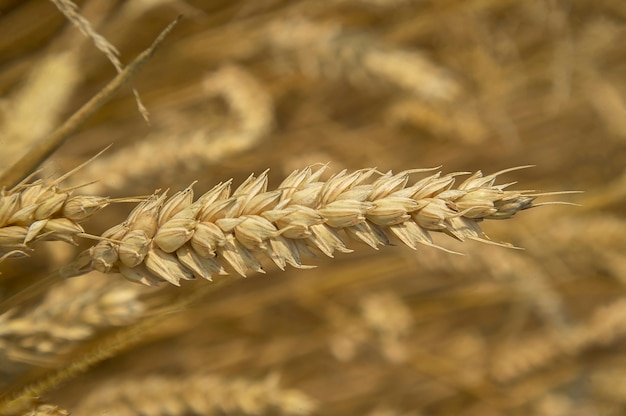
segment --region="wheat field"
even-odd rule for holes
[[[626,413],[626,48],[626,3],[619,0],[356,0],[300,1],[84,0],[0,0],[0,283],[0,415],[124,415],[618,416]],[[82,105],[101,93],[120,72],[129,80],[71,129],[63,130]],[[26,169],[15,164],[41,152],[52,137],[58,143]],[[142,54],[178,16],[155,50]],[[129,71],[138,55],[147,59],[138,70]]]

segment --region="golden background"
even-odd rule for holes
[[[150,62],[132,81],[150,115],[150,125],[143,120],[129,86],[122,90],[44,164],[44,174],[63,174],[113,143],[113,147],[68,180],[71,185],[99,181],[79,191],[115,197],[151,194],[157,188],[179,191],[195,180],[198,195],[232,176],[235,184],[270,167],[270,189],[294,169],[328,161],[332,172],[376,166],[381,171],[442,166],[443,172],[484,170],[485,174],[522,164],[536,167],[505,174],[500,182],[517,181],[516,189],[581,190],[585,193],[547,198],[578,203],[580,207],[553,205],[525,212],[508,221],[486,223],[483,228],[496,241],[509,241],[524,251],[439,238],[439,244],[467,255],[457,256],[425,247],[415,252],[401,245],[374,250],[353,243],[354,253],[310,260],[317,268],[282,272],[268,265],[266,275],[251,274],[210,292],[179,312],[158,318],[160,310],[211,285],[206,281],[187,282],[180,288],[146,289],[115,276],[92,274],[56,284],[42,298],[22,306],[17,315],[72,328],[64,314],[85,295],[87,335],[41,330],[28,339],[2,339],[2,328],[9,320],[0,321],[0,387],[9,393],[79,359],[84,352],[149,317],[158,316],[123,351],[46,393],[41,400],[72,411],[76,415],[98,414],[119,399],[129,414],[203,414],[186,407],[179,386],[205,385],[198,398],[214,403],[214,414],[292,414],[381,416],[618,415],[626,414],[626,24],[626,1],[542,0],[115,1],[93,0],[77,2],[94,29],[119,49],[121,62],[130,63],[179,13],[184,16]],[[5,169],[103,87],[116,73],[106,58],[49,1],[0,1],[0,168]],[[0,296],[6,296],[60,267],[79,251],[71,246],[41,243],[31,260],[6,260],[2,265]],[[98,304],[109,291],[132,291],[136,304],[120,306],[116,320],[100,323]],[[114,203],[83,226],[95,235],[123,220],[132,207]],[[122,385],[130,398],[116,399],[111,390]],[[211,377],[213,384],[192,382],[198,376]],[[155,376],[164,384],[147,392]]]

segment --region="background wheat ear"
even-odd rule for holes
[[[112,411],[130,415],[245,414],[359,414],[375,416],[554,416],[621,415],[626,404],[623,315],[626,275],[625,99],[624,5],[621,0],[436,2],[357,0],[326,1],[129,2],[56,0],[52,2],[2,2],[0,12],[0,170],[16,178],[2,181],[2,212],[18,220],[7,233],[0,264],[0,305],[11,299],[9,311],[0,314],[0,414],[17,415],[99,414]],[[422,195],[430,204],[372,193],[376,180],[398,181],[397,192],[436,172],[412,172],[406,184],[398,173],[422,166],[445,166],[445,172],[497,170],[529,164],[537,166],[498,177],[519,183],[500,189],[585,190],[583,196],[539,196],[532,205],[563,199],[583,206],[539,208],[506,221],[477,221],[489,204],[461,196],[463,177],[437,195]],[[151,116],[147,127],[130,88],[123,88],[46,160],[39,173],[11,192],[34,168],[9,169],[11,165],[115,77],[115,69],[101,51],[118,51],[122,66],[136,57],[179,12],[186,16],[133,82]],[[76,237],[79,248],[68,243],[74,232],[40,229],[63,214],[60,205],[77,214],[84,201],[92,204],[172,189],[156,206],[164,231],[149,237],[144,225],[131,231],[122,227],[134,207],[114,203],[77,225],[92,235],[123,233],[91,251],[100,242]],[[178,204],[162,204],[192,183],[196,202],[218,183],[229,201],[202,214],[214,215],[214,227],[189,216],[165,221]],[[294,222],[276,207],[293,193],[302,200],[320,198],[325,206],[309,207],[307,222],[324,218],[326,228]],[[330,161],[328,170],[307,190],[280,184],[291,172]],[[57,187],[46,190],[47,181],[81,164],[113,142],[111,149]],[[180,278],[164,283],[154,263],[173,255]],[[537,194],[533,190],[498,203],[503,212],[522,207]],[[523,251],[458,239],[484,238],[475,224],[496,242],[507,241]],[[42,200],[18,215],[14,205],[23,193]],[[253,205],[266,214],[277,231],[252,214]],[[243,205],[251,183],[265,188]],[[407,214],[415,223],[411,233],[400,229]],[[60,270],[78,277],[46,280]],[[236,196],[232,194],[253,172],[258,172]],[[440,227],[430,234],[433,243],[418,227]],[[336,196],[330,190],[355,179]],[[29,258],[11,258],[17,251],[27,251]],[[191,195],[179,194],[181,204]]]

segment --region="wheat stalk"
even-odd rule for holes
[[[193,131],[185,132],[180,130],[180,115],[176,117],[175,126],[164,126],[143,139],[111,155],[99,158],[85,168],[82,177],[100,179],[88,187],[88,192],[99,193],[121,188],[130,181],[159,175],[163,170],[163,166],[184,166],[190,169],[205,165],[213,165],[243,151],[252,148],[271,131],[274,121],[274,107],[271,95],[263,85],[243,68],[232,65],[227,65],[210,74],[204,79],[203,100],[208,100],[220,95],[227,103],[237,122],[237,128],[217,128],[209,124],[200,128],[194,127]],[[153,152],[155,145],[162,150],[157,156]],[[179,140],[172,140],[172,136],[177,136]]]
[[[74,133],[123,86],[139,71],[144,67],[170,32],[180,19],[180,17],[171,23],[162,31],[149,48],[141,53],[97,94],[86,103],[59,127],[37,143],[31,150],[17,161],[9,168],[0,173],[0,183],[4,186],[11,186],[23,182],[25,176],[31,175],[33,170],[56,150],[68,137]]]
[[[209,280],[216,274],[227,274],[227,266],[244,277],[249,270],[264,273],[257,255],[265,254],[282,270],[287,264],[300,268],[308,268],[300,261],[303,253],[314,257],[313,248],[332,258],[335,252],[350,252],[339,231],[374,248],[389,244],[391,234],[414,250],[421,244],[446,250],[433,242],[430,232],[441,232],[461,241],[471,239],[492,243],[477,224],[484,219],[506,219],[525,209],[536,206],[533,202],[538,195],[530,192],[504,190],[511,184],[495,185],[496,177],[515,168],[484,176],[479,170],[453,189],[456,177],[465,173],[434,174],[408,185],[410,174],[426,170],[416,170],[382,174],[371,168],[348,173],[344,170],[325,181],[319,181],[324,169],[307,168],[293,172],[274,191],[267,191],[267,171],[256,177],[252,175],[231,193],[231,181],[221,183],[194,201],[192,185],[168,199],[165,194],[155,194],[135,208],[124,222],[102,233],[102,241],[83,253],[78,261],[62,270],[62,275],[71,276],[95,269],[104,273],[119,272],[130,280],[150,285],[165,281],[178,286],[181,280],[191,280],[199,277]]]
[[[79,29],[82,33],[93,41],[95,47],[105,54],[105,55],[114,66],[118,74],[122,74],[123,68],[122,64],[119,58],[119,51],[104,37],[94,30],[90,22],[81,15],[78,10],[78,6],[70,0],[51,0],[55,5],[74,26]],[[149,113],[141,101],[138,91],[133,88],[133,92],[139,112],[147,123],[149,123]]]

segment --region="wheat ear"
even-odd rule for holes
[[[62,271],[67,275],[78,274],[94,268],[104,273],[119,272],[130,280],[150,285],[163,281],[179,286],[181,280],[190,280],[199,277],[210,280],[213,274],[227,274],[225,267],[229,267],[244,277],[249,270],[264,272],[257,255],[264,254],[273,260],[281,270],[288,264],[300,268],[307,268],[300,259],[301,254],[314,255],[313,248],[332,258],[335,251],[351,252],[344,242],[341,232],[374,248],[389,244],[392,235],[414,250],[420,244],[442,248],[433,243],[430,232],[441,232],[459,240],[473,239],[492,243],[477,224],[484,219],[506,219],[532,206],[537,195],[527,191],[504,190],[511,184],[494,185],[497,175],[517,168],[507,170],[484,176],[479,170],[453,189],[456,178],[466,173],[434,174],[408,185],[410,174],[429,170],[416,170],[382,174],[371,168],[348,173],[344,170],[325,181],[319,180],[325,169],[307,168],[293,172],[274,191],[267,191],[267,171],[256,177],[252,175],[231,194],[231,181],[219,184],[194,202],[192,185],[168,199],[165,194],[156,194],[136,207],[124,223],[112,227],[102,235],[103,240],[81,255],[80,271],[69,267]]]
[[[32,183],[19,185],[8,191],[1,191],[0,196],[0,262],[8,257],[17,257],[26,255],[32,249],[31,244],[38,240],[59,240],[74,243],[74,237],[84,232],[79,222],[88,218],[98,210],[109,204],[108,198],[104,197],[82,196],[71,196],[71,190],[63,190],[58,188],[56,181],[52,184],[39,180]]]
[[[24,416],[67,416],[71,414],[64,409],[61,408],[55,405],[45,404],[38,404],[31,409],[23,413]]]
[[[316,406],[315,401],[300,390],[281,388],[278,375],[272,374],[263,380],[229,379],[203,374],[194,374],[190,376],[180,377],[150,376],[137,379],[129,379],[102,387],[97,389],[79,404],[75,414],[108,414],[120,416],[144,415],[163,416],[176,416],[190,414],[212,415],[227,414],[257,415],[266,414],[302,416],[312,413]]]
[[[128,325],[138,320],[143,314],[146,304],[139,298],[148,288],[137,285],[131,285],[122,279],[116,280],[101,276],[86,276],[82,279],[67,279],[49,290],[41,300],[32,308],[14,309],[4,314],[0,314],[0,353],[12,361],[34,363],[43,365],[51,363],[61,355],[66,353],[80,343],[89,339],[98,331],[114,327]]]
[[[32,244],[39,240],[51,240],[64,241],[74,244],[74,237],[85,233],[80,223],[88,219],[101,209],[113,202],[137,202],[138,198],[127,198],[113,199],[106,197],[79,195],[73,195],[74,188],[62,189],[59,184],[99,156],[105,149],[92,158],[55,180],[38,180],[28,183],[29,176],[10,190],[0,189],[0,262],[9,257],[18,257],[27,255],[32,249]]]

